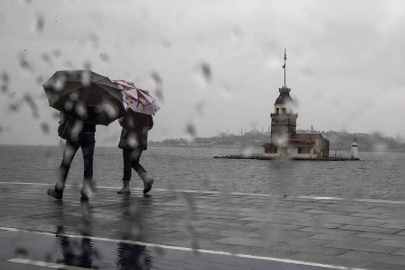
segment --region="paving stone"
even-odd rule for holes
[[[385,228],[389,228],[396,229],[400,230],[400,231],[396,233],[400,234],[403,232],[401,231],[405,229],[405,223],[385,223],[378,225],[378,227]]]
[[[405,237],[405,230],[402,230],[396,234],[400,235],[404,235]]]
[[[304,261],[351,267],[370,267],[366,269],[401,269],[405,268],[405,221],[402,217],[404,204],[386,203],[380,201],[316,200],[309,198],[266,196],[258,196],[242,194],[227,194],[203,192],[173,192],[162,190],[153,190],[150,196],[144,197],[141,189],[137,189],[128,197],[117,196],[116,191],[108,188],[98,189],[97,197],[89,202],[88,209],[80,203],[80,188],[71,186],[66,189],[63,201],[58,201],[46,196],[46,187],[40,186],[20,185],[19,192],[11,194],[0,190],[0,226],[55,233],[58,226],[64,226],[67,233],[80,235],[83,229],[89,229],[92,236],[122,239],[129,237],[151,243],[232,252],[251,255],[293,259]],[[177,264],[173,269],[181,269],[181,264]],[[86,208],[90,216],[83,214]],[[86,228],[86,219],[91,221]]]
[[[259,247],[264,247],[266,246],[266,242],[261,239],[255,239],[236,237],[226,237],[228,238],[224,238],[217,240],[214,241],[217,243],[229,244],[233,245]]]
[[[370,232],[359,232],[354,236],[362,237],[366,237],[382,239],[392,240],[396,240],[405,241],[405,235],[391,234],[380,233]]]
[[[387,254],[397,249],[397,247],[387,246],[377,245],[378,241],[370,244],[368,243],[359,243],[348,240],[346,241],[335,241],[329,244],[324,245],[324,247],[341,248],[345,248],[351,250],[367,251],[372,252],[379,253],[383,253]]]
[[[345,225],[340,227],[341,230],[359,231],[364,232],[373,232],[389,234],[394,234],[399,232],[401,230],[397,229],[395,229],[376,227],[363,226],[349,225]]]
[[[380,240],[373,243],[374,245],[378,245],[392,247],[405,248],[405,242],[404,242],[400,240]]]
[[[335,241],[346,241],[350,243],[358,243],[367,244],[380,240],[379,238],[364,237],[360,237],[354,236],[353,235],[349,237],[345,235],[325,234],[318,234],[310,237],[312,239],[321,239]]]
[[[392,252],[389,253],[392,255],[404,256],[405,258],[405,248],[400,248],[396,250],[395,250]]]
[[[387,263],[379,262],[371,262],[371,263],[364,266],[367,270],[404,270],[404,266],[403,265]]]
[[[356,234],[356,232],[347,230],[334,229],[322,228],[312,226],[310,227],[305,227],[298,230],[308,232],[313,232],[314,234],[319,233],[329,234],[340,235],[344,235],[348,236]]]
[[[333,256],[335,256],[343,254],[349,251],[347,249],[337,248],[333,248],[316,246],[312,246],[297,244],[292,244],[288,243],[290,244],[282,244],[282,245],[278,247],[281,248],[285,250],[289,250],[298,252],[303,253],[308,253],[316,255]]]
[[[338,256],[340,258],[347,258],[354,259],[358,258],[370,260],[370,261],[386,263],[393,264],[398,264],[403,266],[403,269],[405,269],[405,257],[403,256],[398,256],[394,255],[377,253],[373,252],[357,251],[352,251],[348,252]]]
[[[299,254],[289,257],[289,259],[294,260],[310,262],[324,264],[328,265],[339,266],[355,268],[361,268],[371,262],[371,260],[355,258],[344,258],[337,256],[327,256],[301,252]]]

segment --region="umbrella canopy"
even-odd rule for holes
[[[122,97],[125,104],[131,109],[136,112],[151,115],[155,115],[160,108],[155,99],[150,95],[149,91],[140,89],[135,86],[133,82],[129,82],[124,80],[113,80],[117,87],[123,90],[122,93]]]
[[[76,120],[80,120],[86,123],[101,124],[106,126],[115,120],[125,115],[125,109],[123,105],[122,95],[121,91],[109,78],[88,70],[65,70],[58,71],[46,82],[42,85],[45,91],[48,99],[49,105],[59,111],[63,112],[71,118]]]

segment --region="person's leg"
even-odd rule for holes
[[[139,148],[137,148],[132,151],[131,156],[132,164],[132,168],[136,171],[143,181],[144,185],[144,189],[143,192],[144,194],[148,193],[151,189],[154,181],[153,179],[149,177],[146,171],[142,165],[140,164],[140,160],[143,150]]]
[[[81,133],[79,140],[82,150],[84,165],[84,171],[83,186],[81,191],[82,199],[89,199],[93,193],[93,162],[94,158],[95,140],[95,134],[91,132]]]
[[[136,149],[131,150],[130,154],[131,166],[135,171],[139,174],[146,172],[146,171],[142,165],[140,164],[140,160],[143,150],[138,148],[134,148]]]
[[[66,141],[66,143],[65,147],[61,164],[59,168],[58,177],[57,181],[54,188],[47,191],[48,195],[53,197],[56,199],[62,199],[63,193],[64,187],[65,189],[65,184],[71,164],[79,146],[75,143],[74,142]]]
[[[131,154],[131,150],[129,149],[123,149],[123,161],[124,165],[123,172],[124,173],[123,176],[122,180],[125,181],[130,181],[132,176],[132,165]]]
[[[119,190],[116,192],[119,194],[130,194],[130,190],[129,186],[132,174],[132,168],[131,166],[132,162],[130,157],[131,155],[131,150],[127,149],[123,149],[122,154],[123,152],[123,161],[124,165],[123,172],[123,177],[122,179],[123,183],[123,187]]]

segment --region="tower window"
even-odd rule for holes
[[[279,114],[279,108],[276,108],[276,114]]]
[[[298,153],[301,154],[311,154],[311,148],[305,147],[299,147],[298,149]]]
[[[282,113],[285,114],[286,112],[286,108],[282,108]]]
[[[269,148],[265,148],[265,153],[277,153],[278,151],[279,150],[275,147],[267,147]]]

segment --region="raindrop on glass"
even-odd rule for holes
[[[37,17],[36,28],[37,32],[42,33],[45,25],[45,20],[43,16],[41,15],[37,15]]]
[[[52,53],[53,56],[57,58],[62,56],[62,52],[59,50],[53,50]]]
[[[186,133],[191,136],[194,137],[196,137],[197,134],[195,126],[191,123],[188,123],[185,128]]]
[[[104,53],[100,54],[100,56],[101,60],[105,62],[109,62],[110,59],[108,55]]]
[[[42,123],[41,125],[41,129],[43,134],[46,135],[50,133],[49,125],[46,123]]]
[[[90,85],[91,81],[91,72],[89,71],[90,69],[90,64],[87,62],[85,65],[85,70],[81,72],[81,83],[85,86],[86,86]]]

